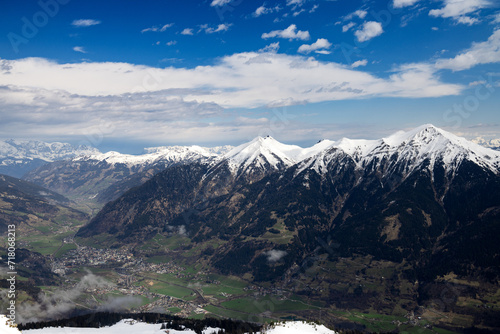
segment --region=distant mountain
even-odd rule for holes
[[[500,138],[493,139],[487,140],[481,137],[477,137],[471,140],[471,141],[482,146],[493,149],[498,150],[500,150]]]
[[[185,261],[205,264],[211,270],[243,277],[258,282],[271,282],[281,286],[302,280],[302,285],[294,283],[293,292],[310,294],[321,285],[329,286],[330,295],[317,294],[324,303],[336,302],[345,306],[394,308],[404,285],[414,294],[406,298],[409,307],[437,298],[443,277],[464,277],[464,281],[495,282],[500,276],[498,261],[500,253],[497,237],[500,233],[500,152],[485,148],[430,125],[425,125],[407,132],[400,132],[379,140],[357,140],[323,141],[308,149],[282,144],[271,138],[259,138],[237,147],[216,159],[173,165],[105,206],[89,224],[81,228],[77,235],[79,242],[102,240],[103,246],[132,248],[144,252],[142,246],[156,244],[156,254],[162,246],[150,241],[182,235],[189,240],[178,255]],[[342,266],[347,258],[353,268],[370,268],[369,263],[376,261],[389,270],[391,279],[380,282],[381,288],[374,286],[354,292],[340,288],[349,282],[350,268]],[[311,277],[300,275],[313,263],[324,263],[318,268],[327,268]],[[469,291],[482,296],[484,284]]]
[[[81,155],[96,154],[100,152],[97,149],[82,145],[78,146],[74,146],[66,143],[61,143],[57,142],[49,143],[38,141],[33,141],[7,140],[5,141],[0,141],[0,173],[16,177],[22,177],[25,173],[50,162],[72,158]]]
[[[26,174],[25,179],[53,190],[77,200],[96,203],[101,205],[118,197],[132,187],[140,185],[157,173],[173,165],[195,162],[207,162],[217,158],[221,154],[233,148],[229,146],[210,148],[205,148],[197,146],[172,146],[166,147],[145,148],[146,154],[140,155],[130,155],[114,152],[100,153],[76,157],[69,160],[59,161],[42,166]]]

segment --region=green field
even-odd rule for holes
[[[168,282],[156,280],[156,279],[145,278],[135,284],[139,286],[141,285],[147,288],[149,291],[163,295],[170,296],[181,299],[187,300],[191,300],[197,297],[193,295],[194,291],[188,288],[183,287],[170,284]]]
[[[27,248],[33,251],[38,252],[44,255],[53,255],[60,248],[62,244],[62,240],[67,237],[71,236],[75,233],[73,232],[60,233],[62,234],[47,236],[43,235],[39,235],[21,236],[18,240],[27,242],[29,245]]]
[[[61,247],[54,255],[57,258],[59,258],[66,254],[68,251],[77,249],[76,245],[72,243],[64,243]]]
[[[167,309],[169,310],[168,311],[173,314],[175,314],[182,311],[182,309],[177,307],[172,307]]]
[[[226,318],[236,319],[238,320],[254,322],[270,322],[278,320],[276,319],[265,317],[259,317],[259,316],[233,310],[230,310],[216,306],[210,305],[206,305],[204,309],[216,315]]]
[[[281,300],[273,296],[267,296],[256,299],[247,297],[224,302],[220,305],[231,310],[244,311],[249,313],[258,314],[266,312],[275,313],[283,313],[314,309],[319,309],[318,307],[302,303],[302,302],[290,300]]]

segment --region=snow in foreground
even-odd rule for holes
[[[20,333],[18,329],[16,327],[12,327],[9,325],[9,321],[11,321],[4,315],[0,315],[0,333],[3,334],[18,334]]]
[[[139,322],[132,320],[123,320],[114,325],[98,329],[92,328],[76,328],[70,327],[60,328],[46,328],[22,331],[26,334],[134,334],[138,333],[145,334],[165,334],[167,330],[161,330],[159,324],[150,324]],[[276,327],[266,331],[266,334],[335,334],[335,332],[322,325],[307,324],[300,322],[287,322],[274,326]],[[4,334],[19,334],[20,332],[15,328],[10,328],[5,325],[6,318],[0,315],[0,329],[0,333]],[[180,331],[169,329],[168,334],[196,334],[193,330]],[[203,334],[210,334],[218,332],[219,328],[208,328],[203,331]]]

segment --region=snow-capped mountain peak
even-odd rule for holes
[[[269,167],[276,170],[282,170],[289,167],[326,149],[331,146],[334,142],[329,140],[323,140],[311,147],[305,148],[295,145],[283,144],[268,135],[267,137],[257,137],[251,141],[238,146],[223,155],[221,159],[228,161],[230,167],[233,172],[239,170],[246,170],[251,166],[264,169]]]
[[[268,136],[269,137],[258,137],[247,143],[238,146],[225,154],[222,158],[229,161],[230,168],[246,168],[252,165],[259,166],[266,169],[268,165],[275,169],[278,169],[282,167],[288,167],[296,163],[296,162],[289,153],[300,150],[302,149],[298,146],[282,144],[273,138]]]
[[[356,164],[358,169],[363,169],[369,166],[376,168],[381,163],[391,160],[394,162],[384,171],[389,174],[395,171],[396,166],[402,167],[407,175],[428,161],[431,173],[436,162],[442,163],[446,171],[453,174],[455,170],[465,159],[473,162],[480,166],[496,173],[500,173],[500,152],[489,149],[479,145],[429,124],[426,124],[408,131],[399,131],[387,137],[376,140],[350,139],[344,138],[336,142],[332,142],[328,147],[313,158],[302,162],[297,174],[310,167],[319,173],[323,173],[327,171],[326,165],[340,154],[347,154]]]
[[[431,167],[438,161],[443,161],[446,170],[451,171],[461,163],[465,159],[472,161],[483,167],[491,170],[497,172],[500,166],[500,153],[479,145],[429,124],[415,128],[407,132],[399,132],[382,140],[389,145],[391,150],[397,150],[401,159],[413,160],[415,166],[428,159]]]

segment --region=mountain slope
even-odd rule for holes
[[[86,223],[89,217],[84,213],[70,207],[73,203],[61,195],[39,186],[22,180],[5,175],[0,175],[0,231],[6,232],[8,225],[15,225],[18,246],[44,253],[52,253],[61,245],[64,238],[73,235],[79,227]]]
[[[112,152],[77,157],[66,161],[60,161],[45,165],[25,175],[25,179],[43,186],[83,202],[97,203],[98,208],[109,201],[117,198],[127,190],[143,183],[157,173],[171,166],[200,161],[210,161],[216,158],[219,154],[228,151],[231,147],[204,148],[197,146],[185,147],[173,146],[172,147],[146,148],[146,154],[140,155],[129,155]]]
[[[89,225],[81,229],[77,235],[85,238],[105,232],[113,237],[108,240],[122,246],[132,242],[145,242],[154,236],[183,227],[192,241],[201,242],[214,238],[231,241],[227,246],[217,250],[211,263],[221,270],[241,274],[249,270],[256,278],[263,273],[270,279],[268,267],[252,265],[266,252],[276,247],[291,255],[276,278],[283,274],[293,263],[302,259],[317,246],[317,237],[326,238],[333,235],[343,255],[363,254],[394,262],[409,261],[423,267],[435,262],[434,256],[444,249],[450,254],[459,254],[453,248],[450,252],[452,235],[465,237],[459,247],[466,247],[467,237],[464,231],[472,229],[485,233],[481,223],[485,219],[494,225],[500,205],[499,153],[478,146],[428,125],[376,141],[344,140],[324,143],[322,150],[307,150],[280,144],[271,138],[258,138],[229,152],[214,163],[188,164],[165,170],[140,187],[130,191],[116,201],[108,204]],[[242,251],[243,244],[248,246],[245,251],[250,257],[244,265],[236,265],[234,260]],[[494,248],[483,258],[485,265],[491,266],[498,253]],[[269,231],[283,237],[280,244],[273,242]],[[466,273],[472,262],[452,269]],[[434,272],[434,277],[451,269],[445,266]],[[491,245],[486,233],[485,245]]]

